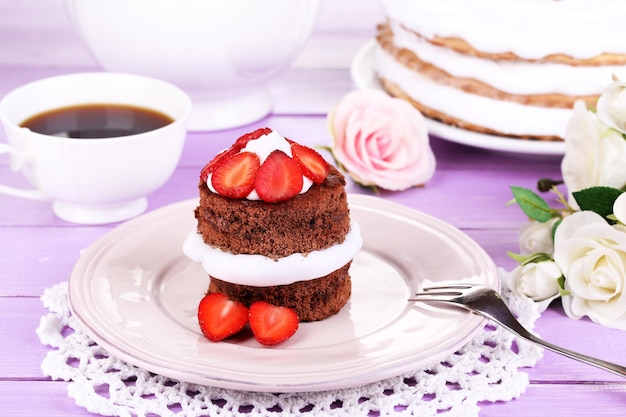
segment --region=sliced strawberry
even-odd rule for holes
[[[202,168],[200,176],[201,181],[206,182],[210,173],[212,173],[215,167],[220,160],[236,154],[247,145],[247,143],[251,140],[257,139],[263,135],[268,134],[272,131],[271,129],[266,127],[267,128],[261,128],[249,133],[247,133],[238,138],[234,144],[229,148],[224,150],[219,153],[208,163]]]
[[[274,345],[282,342],[290,338],[297,331],[299,324],[299,319],[295,310],[287,307],[273,305],[263,301],[257,301],[250,306],[249,311],[249,321],[250,327],[255,337],[259,343],[266,345]]]
[[[319,184],[324,181],[328,174],[330,169],[329,165],[320,154],[313,149],[296,143],[292,143],[291,148],[293,156],[302,171],[303,175],[313,181],[314,183]]]
[[[237,151],[241,150],[246,146],[249,141],[257,139],[262,136],[271,133],[272,129],[266,127],[264,128],[260,128],[252,132],[245,134],[238,138],[233,146]]]
[[[239,332],[247,323],[249,314],[248,309],[244,304],[228,299],[226,295],[218,293],[212,293],[204,296],[200,302],[198,308],[198,319],[201,331],[210,340],[216,342]]]
[[[281,150],[274,150],[266,159],[257,172],[255,183],[255,189],[261,199],[266,202],[277,202],[289,199],[296,195],[301,191],[303,184],[302,173],[296,162]]]
[[[241,152],[234,155],[221,158],[214,166],[211,180],[211,184],[220,195],[232,198],[244,198],[253,190],[255,182],[255,177],[260,166],[260,160],[256,154],[249,152]]]
[[[201,171],[200,178],[202,182],[206,182],[210,173],[212,173],[214,169],[217,164],[222,158],[226,158],[227,156],[231,156],[235,153],[231,148],[223,150],[219,153],[208,163],[203,167]]]

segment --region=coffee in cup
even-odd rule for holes
[[[65,75],[39,80],[17,88],[5,96],[0,103],[0,118],[6,134],[8,144],[0,143],[0,154],[10,154],[11,168],[24,174],[35,188],[26,190],[0,184],[0,192],[18,197],[51,201],[53,212],[62,219],[80,224],[99,224],[121,221],[142,213],[147,207],[147,196],[164,184],[176,168],[183,148],[191,105],[189,97],[179,88],[166,82],[152,78],[128,74],[98,72]]]

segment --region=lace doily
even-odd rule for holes
[[[67,283],[60,283],[46,290],[41,299],[50,313],[42,317],[37,333],[42,343],[53,348],[45,357],[41,366],[43,373],[53,379],[69,381],[68,394],[79,405],[94,413],[109,416],[183,416],[187,417],[208,416],[240,417],[265,416],[350,416],[354,415],[399,416],[478,416],[480,402],[508,401],[521,395],[528,385],[528,375],[518,369],[532,366],[542,357],[542,349],[523,341],[518,343],[512,335],[503,329],[489,324],[467,345],[440,363],[399,376],[359,387],[323,392],[274,394],[238,391],[198,385],[175,380],[140,369],[110,355],[86,335],[70,312],[67,301]],[[532,329],[538,314],[533,303],[505,293],[504,297],[511,309],[528,329]],[[500,269],[501,279],[507,272]]]

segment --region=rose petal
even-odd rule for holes
[[[615,216],[621,223],[626,224],[626,193],[621,193],[615,201],[613,207],[613,213]]]

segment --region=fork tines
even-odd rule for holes
[[[482,287],[482,285],[469,283],[467,284],[455,284],[436,286],[424,287],[421,292],[415,293],[408,301],[437,301],[439,300],[444,301],[465,295],[463,290],[467,290],[478,287]]]

